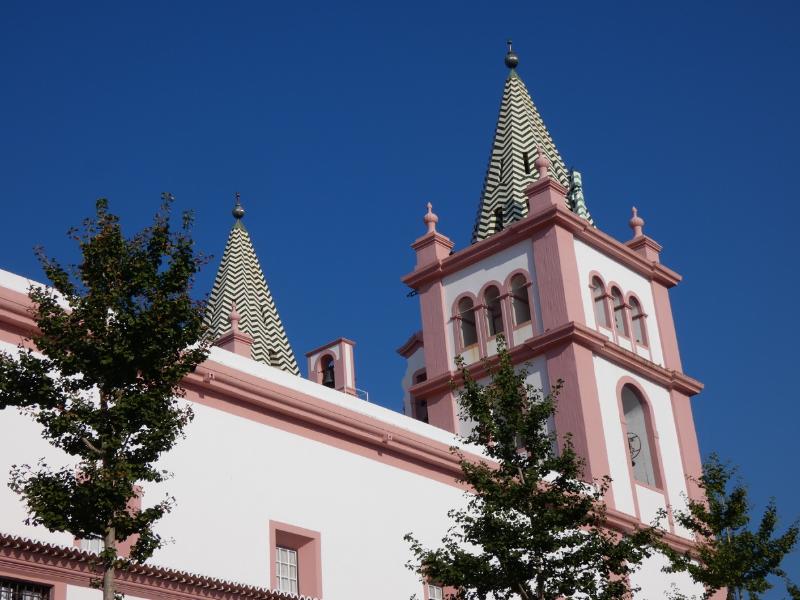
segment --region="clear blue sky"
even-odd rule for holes
[[[468,243],[506,70],[502,63],[506,37],[514,38],[522,75],[567,163],[582,170],[587,201],[600,228],[627,240],[630,205],[639,206],[648,233],[664,245],[663,261],[686,277],[672,296],[685,370],[708,386],[693,404],[701,446],[739,464],[759,504],[774,495],[786,518],[800,515],[798,457],[798,269],[796,176],[800,155],[798,3],[794,2],[415,2],[349,4],[345,2],[159,2],[121,3],[5,1],[0,9],[0,192],[3,210],[0,267],[34,278],[42,276],[30,248],[42,242],[57,257],[73,256],[64,231],[92,212],[95,197],[106,196],[131,230],[144,226],[158,205],[160,191],[168,190],[197,215],[196,236],[201,249],[219,258],[229,229],[233,192],[241,191],[248,226],[297,355],[340,335],[356,340],[357,380],[374,401],[399,410],[403,361],[394,351],[418,326],[418,300],[408,298],[399,278],[414,266],[409,243],[423,231],[424,203],[433,201],[443,231],[461,247]],[[216,261],[198,282],[202,293],[210,288]],[[800,559],[796,554],[789,566],[800,580]]]

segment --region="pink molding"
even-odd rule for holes
[[[0,575],[14,579],[35,582],[54,586],[54,600],[66,600],[66,585],[72,585],[89,588],[91,581],[99,576],[92,563],[94,555],[74,548],[58,546],[0,533]],[[286,596],[268,589],[234,583],[211,577],[145,564],[131,566],[117,571],[117,589],[121,594],[154,600],[285,600]]]
[[[409,339],[401,346],[396,351],[397,353],[407,359],[411,357],[415,353],[418,348],[424,347],[422,331],[417,331],[409,337]]]
[[[558,206],[553,206],[535,214],[529,213],[529,216],[510,225],[500,232],[467,247],[437,262],[423,266],[419,266],[412,272],[403,277],[402,281],[411,287],[417,289],[422,285],[459,271],[525,239],[530,239],[535,232],[557,225],[571,232],[575,238],[580,240],[649,280],[659,281],[668,287],[676,285],[681,279],[680,275],[660,264],[648,260],[607,234],[592,226],[588,222],[569,211]]]
[[[307,361],[307,375],[309,380],[322,385],[323,379],[323,369],[322,362],[324,358],[330,357],[334,365],[334,388],[350,395],[357,395],[355,383],[356,382],[354,361],[355,357],[354,348],[355,342],[345,338],[339,338],[331,342],[306,353]],[[331,351],[336,348],[336,352]]]
[[[517,364],[527,361],[550,350],[573,342],[614,363],[669,390],[675,389],[688,396],[696,395],[704,388],[700,382],[680,372],[662,367],[618,345],[593,329],[577,323],[569,323],[539,335],[511,349],[510,354],[513,362]],[[436,377],[429,377],[427,381],[409,388],[412,393],[426,393],[442,389],[449,389],[451,380],[459,385],[461,381],[460,373],[453,371]],[[487,365],[495,366],[497,357],[491,357],[484,363],[477,363],[469,367],[472,376],[478,379],[488,374]]]
[[[269,568],[270,578],[270,585],[271,589],[277,589],[276,556],[276,550],[278,546],[295,550],[298,554],[298,590],[300,595],[322,599],[321,533],[277,521],[269,520],[270,564]]]

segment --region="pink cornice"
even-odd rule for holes
[[[449,450],[449,445],[414,433],[396,426],[269,381],[254,377],[211,361],[206,361],[184,380],[183,384],[189,393],[187,399],[255,420],[260,420],[292,432],[458,487],[464,487],[454,479],[461,473],[458,460]]]
[[[509,350],[513,363],[518,364],[536,357],[557,346],[573,343],[586,347],[599,356],[608,360],[654,382],[669,390],[676,390],[689,396],[699,393],[703,388],[702,383],[680,372],[662,367],[638,355],[619,346],[598,332],[581,324],[572,322],[536,336]],[[410,394],[422,396],[450,387],[452,379],[458,385],[462,379],[460,373],[452,371],[412,386],[409,390]],[[497,362],[497,356],[469,366],[470,373],[476,378],[484,377]]]
[[[397,353],[405,358],[409,358],[418,348],[424,346],[422,331],[417,331],[409,337],[409,339],[400,347],[396,351]]]
[[[354,346],[357,344],[355,342],[344,337],[340,337],[328,343],[307,352],[305,354],[306,357],[309,357],[322,351],[329,349],[337,344],[342,343],[351,344],[349,345]]]
[[[298,597],[263,588],[240,584],[210,577],[144,564],[117,570],[118,591],[134,596],[156,600],[168,600],[202,598],[217,600],[281,600]],[[58,585],[63,583],[87,587],[99,575],[92,563],[94,555],[75,548],[63,547],[0,533],[0,569],[22,579],[27,576]]]
[[[555,225],[569,230],[575,237],[650,280],[658,281],[668,287],[673,287],[681,280],[681,276],[660,264],[646,259],[629,247],[604,233],[573,213],[558,206],[554,206],[524,218],[509,226],[502,231],[463,249],[443,259],[421,267],[401,278],[404,283],[415,289],[426,283],[459,271],[529,237],[538,230]]]

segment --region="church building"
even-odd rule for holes
[[[367,401],[357,389],[354,342],[344,336],[305,352],[304,378],[252,242],[264,234],[247,230],[245,210],[237,194],[231,227],[207,306],[206,319],[215,340],[208,359],[183,381],[195,415],[183,440],[162,460],[174,478],[141,491],[140,505],[158,502],[168,492],[179,505],[156,526],[159,534],[174,539],[145,563],[118,574],[119,590],[132,599],[272,600],[297,596],[329,600],[442,599],[443,589],[405,568],[411,556],[404,534],[412,531],[425,545],[435,546],[450,526],[447,510],[466,504],[457,458],[448,450],[455,445],[479,454],[457,440],[471,425],[459,417],[457,394],[450,389],[460,354],[477,381],[485,380],[502,334],[514,363],[527,366],[529,383],[546,390],[559,379],[565,381],[554,426],[557,433],[571,432],[576,450],[586,461],[587,477],[613,479],[607,498],[609,528],[625,532],[666,512],[665,537],[675,548],[690,549],[693,536],[672,519],[672,511],[700,493],[690,478],[700,473],[700,458],[690,401],[703,385],[683,372],[668,292],[682,277],[660,262],[661,246],[646,234],[644,219],[632,208],[630,240],[618,240],[603,232],[590,214],[578,170],[568,169],[517,69],[519,60],[509,45],[500,109],[470,245],[456,250],[429,203],[403,279],[419,300],[420,326],[397,351],[407,362],[402,380],[403,414]],[[100,600],[100,591],[90,588],[92,556],[99,544],[26,524],[25,506],[5,484],[0,488],[0,600]],[[38,424],[12,408],[0,411],[0,480],[16,465],[45,458],[50,464],[69,464],[69,459],[42,439]],[[13,354],[33,328],[27,289],[37,283],[0,269],[0,350]],[[662,599],[673,589],[690,595],[703,592],[684,575],[664,574],[664,558],[656,554],[631,578],[639,599]]]

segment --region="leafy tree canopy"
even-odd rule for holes
[[[576,455],[569,434],[562,436],[561,447],[556,452],[557,438],[550,428],[561,382],[546,396],[526,382],[526,370],[516,371],[505,347],[500,344],[498,365],[491,370],[491,382],[484,386],[476,383],[460,357],[457,362],[465,383],[459,397],[462,417],[475,425],[463,441],[481,447],[489,460],[472,461],[457,449],[464,480],[471,488],[465,508],[449,511],[453,524],[437,550],[424,547],[412,534],[407,535],[414,558],[408,565],[429,580],[453,590],[451,596],[462,600],[509,599],[516,596],[524,600],[554,600],[575,595],[592,599],[617,599],[631,596],[627,577],[650,552],[651,529],[624,534],[604,528],[605,506],[602,500],[611,480],[607,478],[587,484],[583,479],[584,461]]]
[[[0,354],[0,409],[11,406],[25,410],[42,426],[45,440],[75,459],[70,465],[51,465],[41,460],[37,466],[19,465],[12,470],[10,487],[22,495],[29,512],[28,522],[55,531],[67,531],[79,538],[103,538],[105,549],[101,556],[106,575],[116,562],[116,543],[135,535],[139,536],[130,558],[142,562],[163,542],[152,527],[173,505],[169,498],[141,511],[130,508],[136,485],[162,481],[167,474],[155,466],[156,460],[176,443],[193,414],[180,400],[182,378],[207,356],[207,342],[203,340],[202,306],[190,297],[192,283],[205,258],[196,254],[190,233],[191,217],[185,213],[180,229],[170,226],[171,195],[167,195],[151,226],[129,238],[124,237],[118,217],[108,212],[107,200],[97,200],[95,217],[69,233],[81,250],[81,263],[65,268],[38,249],[37,253],[52,288],[32,287],[29,291],[36,328],[31,337],[38,351],[20,350],[18,357]]]

